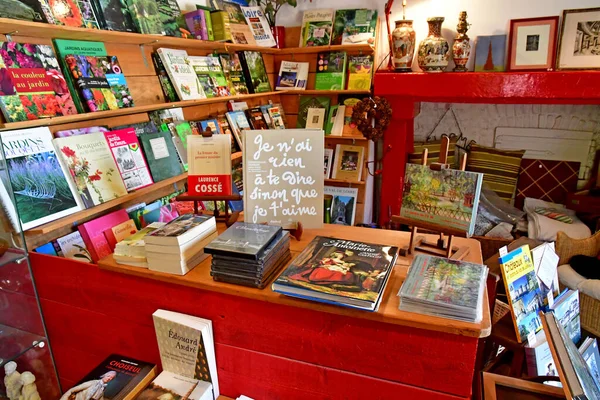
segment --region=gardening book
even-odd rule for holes
[[[2,132],[2,143],[11,184],[18,213],[24,231],[82,210],[82,204],[75,185],[71,183],[68,170],[64,170],[57,161],[56,152],[52,142],[52,135],[47,127],[16,130]],[[10,198],[1,200],[11,202]]]
[[[65,137],[74,136],[93,133],[104,132],[109,132],[110,130],[105,126],[92,126],[92,127],[72,129],[70,130],[63,130],[54,132],[54,137]]]
[[[206,23],[206,11],[202,9],[196,9],[198,10],[188,12],[184,14],[185,21],[188,28],[191,33],[196,39],[201,40],[209,40],[208,35],[208,31]]]
[[[269,25],[263,12],[260,7],[243,7],[242,5],[241,9],[255,41],[257,46],[268,47],[274,47],[276,44]]]
[[[517,339],[520,343],[528,340],[528,335],[532,332],[537,333],[542,327],[538,314],[541,309],[543,302],[541,296],[541,292],[535,275],[535,271],[528,244],[524,245],[499,258],[499,262],[515,328]]]
[[[375,37],[378,15],[377,10],[361,9],[347,9],[343,10],[336,10],[333,29],[331,44],[336,45],[368,44],[374,46],[375,44]]]
[[[334,9],[318,9],[316,10],[308,10],[304,11],[302,21],[299,47],[326,46],[330,44],[332,32]]]
[[[48,5],[53,17],[54,24],[59,25],[81,28],[99,29],[98,19],[95,13],[96,11],[89,0],[67,0],[63,1],[57,0],[49,0]]]
[[[291,263],[281,274],[272,285],[272,290],[279,293],[310,300],[361,309],[369,311],[377,311],[398,254],[398,248],[394,246],[389,246],[325,237],[317,236]]]
[[[104,29],[108,30],[126,32],[136,32],[135,26],[132,17],[125,0],[97,0],[100,10],[99,14],[103,21]]]
[[[315,90],[344,90],[345,88],[347,57],[346,52],[326,52],[326,53],[318,53],[315,80]]]
[[[179,101],[178,95],[172,83],[159,55],[156,52],[152,53],[152,58],[153,62],[163,93],[166,102],[175,102]]]
[[[86,394],[84,390],[99,383],[102,389],[98,389],[101,393],[99,398],[106,400],[124,400],[136,398],[144,389],[156,376],[156,365],[125,357],[120,355],[112,354],[82,379],[76,386],[65,392],[62,398],[67,399],[72,399],[85,398]],[[101,381],[103,377],[110,377],[110,380]]]
[[[78,114],[56,57],[51,46],[26,43],[8,42],[0,42],[0,108],[7,122],[17,122],[66,115]]]
[[[138,33],[163,35],[164,30],[159,9],[161,5],[157,0],[126,0],[127,7],[131,14],[133,22]]]
[[[0,15],[5,18],[47,23],[53,24],[55,21],[48,4],[44,1],[34,0],[2,0],[0,3]]]
[[[196,135],[188,137],[188,148],[187,156],[189,168],[188,171],[188,193],[200,196],[228,196],[232,194],[231,166],[231,144],[229,136],[216,134],[209,137],[205,137]]]
[[[204,248],[207,254],[230,256],[253,260],[258,260],[264,252],[265,248],[269,245],[281,230],[282,228],[278,226],[273,226],[240,222],[236,222],[217,238]]]
[[[211,383],[202,381],[197,379],[189,378],[176,374],[167,371],[163,371],[139,395],[136,400],[176,399],[197,400],[213,400],[213,392]]]
[[[104,133],[105,137],[126,187],[128,192],[147,186],[153,183],[150,172],[145,160],[136,134],[134,128],[128,128]]]
[[[412,262],[405,280],[398,294],[400,298],[400,310],[460,320],[470,322],[480,322],[482,318],[485,285],[489,268],[483,265],[445,258],[418,254]]]
[[[87,108],[83,106],[84,99],[79,96],[79,88],[76,83],[77,79],[70,73],[70,69],[65,59],[66,55],[91,56],[106,56],[107,54],[104,43],[100,42],[53,39],[54,46],[57,52],[58,58],[62,71],[65,71],[65,79],[70,92],[72,95],[77,112],[82,113],[87,112]]]
[[[181,50],[162,48],[158,48],[157,53],[160,57],[180,100],[202,99],[206,97],[199,82],[196,74],[190,63],[186,50]]]
[[[339,224],[337,225],[355,226],[356,207],[358,196],[358,188],[349,188],[330,186],[324,186],[325,210],[324,223]],[[327,207],[329,201],[330,207]],[[327,214],[328,208],[329,210],[329,214]]]
[[[589,371],[593,378],[594,382],[600,391],[600,352],[599,354],[597,339],[595,338],[588,337],[584,342],[579,349],[579,351],[586,363]]]
[[[249,92],[246,84],[243,69],[238,54],[234,52],[232,53],[219,54],[218,56],[220,60],[224,75],[227,81],[229,91],[231,96],[242,94],[248,94]]]
[[[427,222],[431,224],[448,227],[466,232],[469,236],[473,234],[481,189],[483,174],[450,169],[436,171],[426,166],[415,164],[407,164],[406,169],[401,211],[401,216],[412,220]]]
[[[352,55],[348,57],[348,79],[347,90],[370,90],[371,86],[373,70],[373,55],[362,56]]]
[[[238,54],[242,67],[244,73],[245,81],[246,82],[250,93],[257,93],[268,92],[272,91],[263,59],[263,58],[261,53],[256,51],[240,51]]]
[[[156,0],[159,12],[160,21],[162,25],[162,34],[167,36],[178,37],[182,36],[177,20],[181,13],[179,6],[176,0]]]
[[[551,308],[560,324],[562,325],[574,344],[578,344],[581,339],[580,309],[579,302],[579,294],[578,290],[573,290],[569,289],[568,291],[560,295],[555,301]]]
[[[126,211],[121,209],[95,219],[86,222],[79,225],[77,228],[84,241],[93,261],[96,262],[101,259],[112,253],[111,245],[105,233],[105,232],[113,227],[129,220],[130,218]]]
[[[212,322],[210,320],[160,309],[153,313],[153,317],[161,361],[163,370],[189,378],[197,379],[212,384],[212,398],[217,399],[220,393],[219,388],[219,382],[217,370]]]
[[[162,131],[162,132],[144,134],[139,137],[140,142],[153,178],[154,182],[161,181],[184,173],[183,168],[178,159],[174,145],[169,132]]]
[[[68,169],[86,209],[128,194],[103,133],[90,134],[54,139],[54,145],[63,163]]]
[[[325,109],[326,114],[330,104],[331,98],[323,96],[319,97],[309,96],[300,96],[298,112],[297,121],[297,127],[302,129],[306,127],[306,123],[308,114],[308,110],[311,108],[321,108]]]
[[[229,95],[229,91],[227,87],[227,82],[224,75],[218,58],[213,56],[189,56],[190,65],[191,65],[195,72],[207,98],[209,98]]]
[[[210,41],[214,41],[215,40],[211,14],[212,8],[196,4],[196,9],[199,11],[203,11],[204,13],[204,20],[206,24],[206,28],[207,38],[206,40]]]
[[[347,145],[337,144],[336,147],[333,169],[332,174],[332,179],[340,179],[340,180],[357,182],[361,180],[364,158],[364,147],[360,146]]]
[[[225,11],[227,14],[225,29],[229,31],[230,35],[230,39],[233,43],[240,44],[257,45],[252,32],[240,5],[232,2],[222,1],[221,10]],[[216,33],[216,30],[213,26],[213,29]]]
[[[82,238],[81,234],[78,232],[74,232],[62,237],[61,237],[56,240],[59,247],[61,251],[63,257],[67,258],[71,258],[82,262],[91,263],[93,262],[91,254]]]
[[[308,75],[309,71],[309,62],[302,62],[282,61],[281,64],[278,79],[276,85],[276,90],[305,90],[307,86]]]

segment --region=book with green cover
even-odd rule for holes
[[[209,61],[207,56],[188,56],[188,58],[190,65],[193,69],[207,98],[212,98],[218,96],[216,86],[212,79],[210,75],[209,68]]]
[[[219,57],[215,56],[208,56],[208,62],[209,74],[215,85],[217,90],[218,96],[229,96],[230,94],[227,80],[224,73]]]
[[[315,78],[315,90],[345,90],[345,85],[347,56],[346,52],[326,52],[324,53],[319,53],[317,59],[317,66]]]
[[[53,43],[57,53],[57,57],[60,64],[61,69],[66,72],[64,76],[78,113],[83,113],[87,111],[82,100],[79,95],[79,88],[76,83],[76,80],[70,72],[68,64],[66,63],[65,56],[69,55],[92,56],[107,56],[107,52],[104,43],[100,42],[71,40],[57,39],[53,39]]]
[[[158,1],[152,0],[127,0],[127,6],[131,14],[137,32],[144,34],[156,34],[163,35],[164,30],[162,21],[161,20],[160,9],[161,5]]]
[[[324,126],[325,135],[329,135],[333,132],[332,131],[339,107],[339,104],[335,105],[331,105],[329,109],[328,117],[325,121],[325,128]]]
[[[245,80],[250,93],[259,93],[272,91],[270,83],[262,55],[260,52],[254,51],[240,51],[238,54],[244,73]]]
[[[97,0],[100,11],[99,14],[103,21],[103,29],[126,32],[135,32],[135,28],[132,17],[125,0]]]
[[[213,28],[213,35],[215,41],[231,41],[231,32],[229,28],[230,24],[229,14],[225,11],[221,10],[211,11],[211,24]]]
[[[145,134],[140,136],[139,139],[151,172],[154,181],[157,182],[179,175],[183,173],[183,169],[178,159],[175,147],[172,139],[170,133],[166,131]]]
[[[334,9],[318,9],[316,10],[308,10],[304,11],[302,22],[299,47],[326,46],[330,44],[333,26],[333,19]]]
[[[346,9],[344,10],[337,10],[335,14],[331,44],[336,45],[363,44],[375,45],[375,34],[378,14],[377,10],[361,9]]]
[[[330,105],[330,98],[322,96],[318,97],[310,96],[300,96],[299,106],[297,120],[297,128],[304,129],[306,126],[308,111],[311,108],[321,108],[325,109],[326,115]]]
[[[211,14],[212,9],[211,8],[199,5],[196,5],[196,9],[204,11],[206,27],[208,39],[210,41],[215,41]]]
[[[236,53],[224,53],[218,55],[220,60],[224,75],[227,81],[230,94],[231,95],[249,94],[248,88],[245,81],[243,69],[238,54]]]
[[[373,59],[372,55],[362,56],[358,56],[349,56],[348,61],[348,79],[347,90],[370,90],[373,70]]]
[[[171,82],[167,72],[160,57],[157,53],[152,53],[152,58],[155,69],[157,73],[166,102],[176,102],[180,100],[175,89]]]
[[[155,0],[158,6],[160,20],[162,24],[162,34],[167,36],[180,37],[182,36],[177,19],[181,15],[181,11],[178,4],[176,0]]]

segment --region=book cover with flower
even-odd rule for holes
[[[158,48],[157,52],[179,97],[180,100],[202,99],[207,98],[199,82],[196,74],[190,62],[187,52],[184,50],[180,50],[164,48]]]
[[[0,106],[7,122],[17,122],[66,115],[78,114],[74,103],[56,57],[51,46],[26,43],[0,42]]]
[[[68,169],[86,208],[92,207],[122,196],[126,195],[127,191],[103,133],[92,133],[94,134],[81,135],[54,139],[54,144],[62,161]]]
[[[122,178],[128,191],[132,191],[149,185],[153,183],[150,172],[145,160],[134,128],[132,127],[126,129],[118,130],[104,133],[106,139],[119,169]]]
[[[370,55],[367,56],[353,55],[348,57],[348,77],[347,90],[370,90],[371,86],[373,69],[373,57]]]
[[[24,230],[32,228],[68,215],[81,210],[75,188],[69,181],[57,159],[52,142],[52,134],[46,126],[37,128],[8,131],[2,133],[2,143],[17,210]]]

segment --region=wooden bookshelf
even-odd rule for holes
[[[360,141],[366,141],[370,140],[363,136],[343,136],[327,135],[326,137],[325,135],[325,140],[341,140]]]
[[[356,185],[365,185],[366,182],[364,181],[357,181],[341,179],[324,179],[325,183],[343,184]]]
[[[369,95],[372,93],[368,90],[319,90],[313,89],[311,90],[296,90],[278,91],[278,93],[288,95],[300,95],[298,96],[307,95],[314,95],[318,96],[323,95],[323,96],[334,95],[346,95],[344,94],[352,95],[356,95],[360,94],[365,95]]]
[[[358,44],[356,45],[332,45],[324,46],[304,47],[300,47],[284,48],[279,50],[278,54],[284,55],[307,54],[316,54],[322,52],[339,51],[343,51],[357,53],[373,54],[376,50],[376,47],[366,44]],[[286,34],[287,36],[287,29]]]

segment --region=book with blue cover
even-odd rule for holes
[[[579,353],[580,352],[587,365],[589,371],[598,389],[600,390],[600,355],[598,347],[597,339],[595,338],[588,337],[584,342],[579,349]]]
[[[579,305],[579,294],[578,290],[569,290],[557,298],[551,309],[573,342],[573,343],[578,344],[581,338],[580,310]]]

